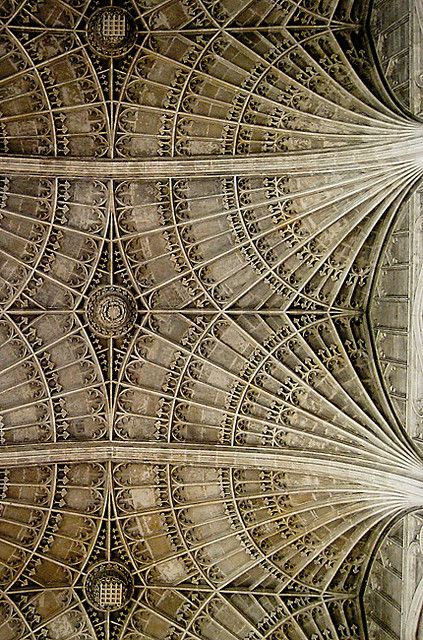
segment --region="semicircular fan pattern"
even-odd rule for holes
[[[11,640],[367,640],[374,635],[373,607],[383,599],[375,591],[383,580],[384,536],[395,546],[423,505],[423,468],[418,436],[421,340],[416,339],[421,288],[417,256],[421,244],[415,228],[419,198],[415,193],[423,174],[421,121],[402,111],[378,75],[365,27],[369,2],[340,0],[132,0],[105,3],[88,0],[7,1],[0,9],[0,154],[32,156],[34,176],[3,175],[0,186],[0,639]],[[126,51],[112,49],[128,29],[137,33]],[[110,56],[102,55],[94,37],[110,38]],[[276,169],[259,174],[262,159],[274,159]],[[68,177],[60,156],[70,156],[74,173]]]
[[[177,309],[190,306],[229,309],[276,309],[283,311],[293,308],[316,311],[332,308],[362,309],[367,299],[366,285],[392,221],[405,197],[421,176],[421,168],[405,159],[392,176],[392,167],[376,164],[362,169],[318,172],[294,167],[290,173],[274,178],[253,178],[245,177],[198,179],[194,178],[151,181],[124,181],[116,186],[116,204],[122,250],[136,286],[146,306],[153,309]]]
[[[243,32],[243,18],[227,22],[225,31],[216,30],[212,35],[186,32],[184,27],[175,33],[152,29],[133,61],[121,94],[116,143],[117,152],[124,157],[137,157],[147,155],[174,156],[222,154],[243,154],[340,148],[352,142],[371,142],[378,138],[393,138],[406,135],[413,129],[413,121],[400,115],[393,102],[387,106],[370,91],[358,74],[366,78],[366,60],[363,49],[357,50],[354,34],[359,25],[353,21],[331,27],[327,20],[314,20],[311,11],[307,25],[299,26],[295,18],[269,2],[274,14],[268,22],[260,20],[260,7],[255,15],[259,30]],[[159,24],[167,20],[157,12],[148,11],[147,25],[152,20]],[[172,9],[167,2],[164,11]]]
[[[314,596],[355,593],[366,567],[366,559],[378,536],[377,529],[385,524],[402,509],[401,501],[387,495],[371,495],[364,484],[335,481],[331,478],[326,481],[311,473],[305,478],[303,473],[276,471],[186,467],[127,464],[114,471],[117,479],[116,503],[123,535],[141,578],[151,588],[169,585],[176,589],[197,586],[224,593],[241,590],[250,592],[263,591],[278,594],[309,594]],[[150,499],[144,505],[142,497],[148,495]]]
[[[338,315],[334,318],[319,315],[265,316],[246,314],[233,318],[178,315],[171,316],[150,316],[135,338],[123,368],[118,396],[115,429],[120,437],[141,440],[163,440],[167,442],[201,442],[218,445],[294,449],[326,453],[332,456],[355,455],[363,461],[383,463],[381,457],[385,455],[387,468],[412,464],[418,460],[400,430],[395,428],[380,389],[371,379],[371,355],[367,352],[366,329],[361,318]]]
[[[77,319],[72,315],[39,315],[16,317],[16,323],[0,320],[1,341],[0,352],[1,363],[0,376],[0,436],[2,444],[54,442],[67,439],[90,440],[101,438],[107,431],[107,398],[101,371],[91,344]]]
[[[150,638],[186,637],[193,638],[288,638],[295,640],[312,637],[363,638],[364,630],[355,595],[381,530],[402,507],[401,498],[395,507],[390,496],[370,492],[364,485],[326,479],[310,474],[241,469],[125,464],[115,469],[117,512],[122,532],[141,582],[140,592],[120,637],[136,638],[140,632]]]
[[[150,640],[160,639],[166,637],[179,637],[177,632],[184,633],[184,637],[192,639],[206,638],[210,640],[216,637],[227,639],[238,637],[240,629],[245,630],[245,637],[251,640],[266,637],[277,639],[291,638],[295,640],[317,637],[337,637],[358,640],[363,627],[360,621],[360,613],[354,600],[334,598],[324,601],[307,596],[289,598],[287,602],[275,596],[263,595],[228,596],[224,598],[214,594],[203,595],[190,591],[178,594],[169,589],[164,596],[160,590],[149,590],[144,593],[132,615],[130,622],[126,629],[126,639],[136,640],[141,632]],[[152,629],[151,633],[145,634],[146,627]],[[194,605],[198,607],[196,616],[193,612]]]
[[[11,639],[49,637],[49,627],[54,634],[62,627],[64,634],[53,636],[64,640],[69,637],[65,632],[71,621],[80,632],[90,625],[82,608],[78,612],[78,599],[70,589],[78,578],[96,539],[104,507],[104,494],[105,474],[100,465],[93,463],[77,463],[68,465],[47,465],[34,467],[2,469],[0,503],[2,526],[0,536],[1,576],[3,598],[0,609],[0,627],[5,638]],[[46,600],[45,589],[53,596]],[[53,622],[59,618],[63,619],[60,625]],[[81,637],[94,638],[94,634]]]
[[[74,309],[90,282],[99,259],[107,227],[107,211],[108,191],[107,185],[95,179],[83,180],[21,178],[2,176],[0,185],[0,306],[18,309],[32,308],[42,311],[56,309]]]

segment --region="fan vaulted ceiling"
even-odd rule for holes
[[[422,631],[423,573],[422,360],[421,196],[419,189],[423,167],[419,9],[412,1],[316,0],[5,0],[0,3],[0,594],[0,640],[388,640],[418,640]]]

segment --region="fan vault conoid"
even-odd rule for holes
[[[420,186],[423,170],[421,10],[410,0],[109,0],[5,0],[0,3],[0,468],[0,640],[418,640],[423,630],[423,468],[422,218]]]

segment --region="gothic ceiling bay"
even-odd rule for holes
[[[379,2],[335,0],[3,0],[0,13],[0,640],[418,640],[423,622],[423,529],[421,280],[421,231],[422,123],[402,81],[398,90],[387,43],[395,21]]]

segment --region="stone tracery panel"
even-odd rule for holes
[[[119,182],[116,188],[116,208],[121,247],[134,283],[148,308],[181,309],[187,306],[251,309],[270,308],[285,311],[291,307],[314,311],[332,307],[362,309],[367,300],[370,266],[376,261],[393,217],[419,174],[408,168],[393,182],[390,169],[377,166],[353,174],[349,172],[323,175],[306,172],[274,178],[225,178]]]
[[[106,229],[108,213],[107,207],[108,197],[108,186],[96,180],[83,180],[16,178],[4,176],[1,182],[0,227],[2,231],[0,249],[1,306],[14,306],[19,309],[34,308],[43,310],[73,308],[89,284],[98,261]]]
[[[387,458],[409,456],[398,437],[388,424],[390,412],[383,401],[381,392],[371,382],[372,371],[369,355],[366,351],[366,330],[357,319],[304,316],[281,317],[249,314],[224,319],[212,316],[174,315],[147,318],[134,341],[122,370],[115,422],[116,435],[125,439],[177,442],[200,442],[234,446],[292,448],[336,454],[348,452],[380,461],[381,446]],[[346,349],[339,346],[340,335],[347,341]]]
[[[294,152],[292,172],[276,177],[231,177],[100,181],[88,176],[94,165],[82,165],[85,178],[2,178],[0,234],[2,293],[0,397],[2,443],[25,450],[46,440],[59,455],[64,441],[110,440],[109,460],[117,444],[155,444],[162,455],[186,449],[187,463],[103,464],[100,449],[92,448],[94,463],[48,461],[44,467],[5,469],[1,499],[0,570],[5,574],[0,624],[8,640],[46,640],[224,639],[357,640],[366,637],[358,595],[381,531],[393,520],[421,504],[421,458],[404,433],[376,376],[364,313],[368,304],[374,270],[402,201],[422,175],[418,153],[381,165],[320,171],[298,168],[300,155],[342,148],[358,156],[371,146],[400,149],[418,142],[419,124],[400,113],[380,86],[359,41],[365,3],[333,0],[267,1],[215,0],[124,2],[139,32],[124,55],[104,58],[89,40],[87,25],[98,5],[84,0],[4,3],[1,10],[11,16],[0,57],[3,153],[105,157],[174,156]],[[134,573],[133,591],[116,613],[95,608],[96,599],[87,597],[86,577],[96,563],[126,563]],[[270,455],[292,465],[279,471],[218,464],[222,448]],[[194,451],[216,455],[216,466],[189,464]],[[129,327],[122,337],[116,326]]]
[[[65,439],[90,440],[103,437],[107,430],[106,414],[107,402],[101,372],[92,348],[81,326],[73,316],[55,315],[38,315],[30,319],[26,317],[16,318],[15,324],[2,319],[1,372],[1,414],[0,435],[2,444],[56,441]]]

